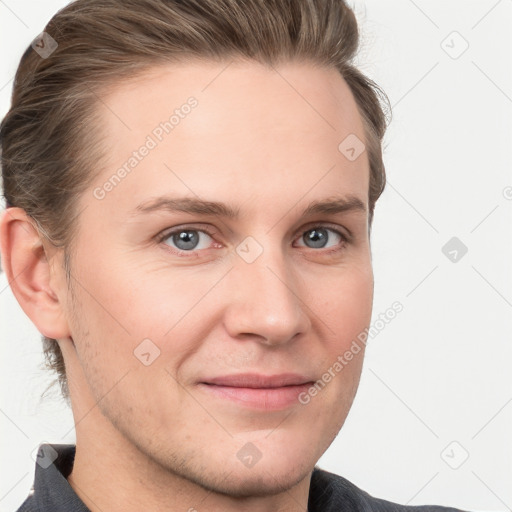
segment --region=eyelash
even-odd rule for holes
[[[320,251],[327,255],[334,254],[344,249],[349,242],[350,244],[350,238],[336,227],[328,224],[316,224],[304,229],[304,228],[296,234],[294,240],[299,235],[303,236],[304,234],[317,228],[326,228],[333,232],[340,237],[341,241],[335,248],[331,248],[326,250],[318,249],[317,252]],[[172,230],[161,232],[157,237],[157,242],[162,243],[173,235],[186,231],[195,231],[205,233],[213,239],[216,231],[206,228],[201,228],[189,226],[183,226]],[[199,252],[206,249],[196,249],[188,251],[172,248],[168,244],[164,244],[172,253],[181,257],[199,257]],[[310,249],[314,251],[316,249]]]

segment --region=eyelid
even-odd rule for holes
[[[156,236],[158,238],[162,236],[164,238],[175,232],[190,230],[194,230],[206,232],[208,234],[216,233],[219,231],[215,229],[210,225],[206,224],[191,224],[193,225],[186,224],[181,225],[177,225],[172,227],[166,228],[158,233]]]
[[[337,224],[332,224],[328,222],[316,221],[318,222],[312,222],[308,223],[300,228],[296,233],[295,237],[304,232],[312,229],[316,227],[328,228],[338,233],[342,238],[348,242],[351,242],[353,237],[349,229]]]

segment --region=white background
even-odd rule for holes
[[[404,310],[369,342],[358,395],[344,428],[319,463],[322,468],[341,474],[372,495],[405,504],[445,504],[468,510],[506,511],[512,508],[512,380],[510,368],[512,347],[512,188],[512,0],[392,0],[352,1],[361,24],[363,47],[359,58],[360,68],[386,90],[393,106],[393,119],[384,143],[388,185],[377,205],[372,233],[372,248],[375,278],[374,320],[398,299]],[[0,277],[0,323],[1,377],[0,418],[1,446],[0,511],[14,511],[31,488],[34,468],[31,452],[42,442],[74,442],[72,416],[56,392],[41,401],[40,396],[52,378],[39,367],[42,361],[40,337],[11,294],[4,273]],[[0,0],[0,116],[8,110],[13,76],[23,51],[65,1]],[[455,235],[469,250],[458,262],[451,262],[440,249]],[[465,41],[470,45],[458,58]]]

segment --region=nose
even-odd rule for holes
[[[229,275],[229,304],[226,310],[225,319],[226,329],[233,338],[244,339],[252,338],[265,345],[276,346],[285,344],[299,335],[307,332],[311,324],[308,314],[309,309],[305,303],[305,285],[297,274],[298,270],[290,264],[280,250],[266,250],[251,264],[237,257],[235,266]]]

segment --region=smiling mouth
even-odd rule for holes
[[[259,374],[243,374],[214,378],[198,383],[199,387],[211,397],[232,402],[235,406],[267,411],[278,410],[290,407],[299,403],[298,396],[306,391],[315,381],[296,374],[284,374],[272,376],[266,376]]]
[[[299,403],[299,395],[307,391],[313,382],[300,385],[293,385],[269,388],[257,388],[225,386],[204,383],[200,383],[199,386],[212,396],[222,399],[231,401],[238,405],[256,409],[261,409],[266,411],[283,409]]]

